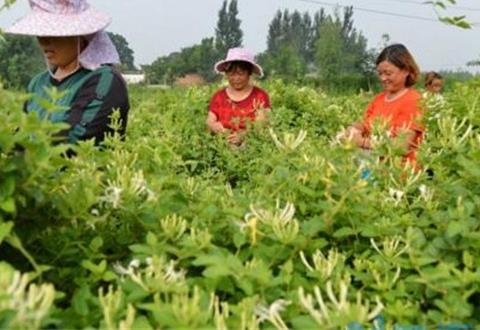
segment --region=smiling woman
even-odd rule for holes
[[[377,95],[369,105],[365,113],[363,122],[351,125],[346,131],[344,135],[360,147],[367,150],[373,148],[371,140],[373,122],[379,121],[383,122],[388,130],[391,137],[396,138],[401,134],[407,136],[404,157],[405,162],[415,166],[416,162],[416,152],[423,137],[423,128],[419,122],[422,114],[419,102],[422,96],[412,87],[416,82],[420,71],[413,57],[404,45],[395,44],[385,48],[380,54],[376,61],[378,76],[383,87],[384,91]]]
[[[71,126],[60,134],[60,140],[72,143],[93,138],[97,144],[104,140],[105,135],[111,132],[110,117],[114,109],[120,109],[121,125],[120,134],[124,134],[126,128],[129,105],[128,95],[125,82],[112,65],[119,62],[119,56],[112,42],[104,30],[110,23],[110,17],[89,6],[85,0],[30,0],[32,12],[5,31],[12,34],[36,36],[46,61],[47,70],[33,78],[29,85],[28,90],[32,97],[25,105],[25,111],[34,113],[53,122],[64,122]],[[53,88],[60,90],[62,95],[55,105],[63,110],[52,112],[45,108],[43,100],[50,99],[49,91]]]
[[[211,100],[206,122],[208,129],[215,134],[226,134],[228,142],[233,145],[243,145],[245,134],[248,122],[258,121],[262,121],[266,119],[266,113],[270,111],[270,102],[268,94],[261,89],[253,85],[251,81],[251,77],[253,73],[263,77],[263,69],[255,62],[254,57],[250,52],[243,48],[233,48],[228,51],[227,58],[219,62],[215,66],[216,73],[224,73],[228,83],[228,87],[220,90],[215,93]]]

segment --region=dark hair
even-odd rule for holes
[[[254,68],[252,64],[248,62],[244,61],[234,61],[227,63],[225,67],[225,72],[227,73],[232,72],[238,69],[242,71],[244,71],[248,72],[249,75],[252,75]]]
[[[394,65],[398,68],[409,72],[405,84],[408,88],[409,87],[413,86],[417,81],[420,74],[419,68],[412,55],[404,45],[400,44],[394,44],[385,48],[380,54],[377,58],[376,63],[377,67],[382,61],[387,61]]]
[[[432,71],[425,73],[425,87],[430,86],[433,82],[435,79],[442,80],[443,80],[443,76],[436,72]]]

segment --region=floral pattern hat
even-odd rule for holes
[[[11,34],[26,35],[41,37],[52,37],[85,36],[89,43],[86,49],[80,54],[79,59],[81,65],[86,68],[93,70],[104,64],[115,64],[120,62],[118,53],[107,33],[103,30],[111,23],[111,18],[107,15],[91,7],[86,0],[29,0],[32,11],[24,17],[20,19],[4,32]]]

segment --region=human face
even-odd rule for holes
[[[396,66],[388,61],[382,61],[377,66],[377,72],[381,83],[383,87],[385,92],[389,94],[394,94],[406,88],[406,80],[409,74],[408,70],[401,69]]]
[[[430,92],[435,94],[436,93],[440,93],[443,87],[443,80],[439,79],[433,79],[433,80],[430,84],[426,86],[426,89]]]
[[[235,90],[240,91],[244,90],[245,89],[249,86],[250,79],[250,75],[248,71],[240,69],[238,67],[234,69],[227,72],[226,71],[226,76],[230,86]]]
[[[76,66],[78,62],[78,58],[80,45],[80,37],[37,37],[40,46],[49,65],[53,67],[58,67],[63,69],[72,66]]]

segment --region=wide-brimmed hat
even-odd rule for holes
[[[229,63],[236,61],[248,62],[248,63],[252,64],[253,68],[253,72],[263,78],[263,70],[261,66],[255,62],[255,59],[252,53],[250,53],[247,49],[243,48],[230,48],[227,54],[227,58],[223,60],[216,63],[214,68],[217,73],[222,73],[226,71]]]
[[[106,28],[111,23],[111,18],[107,15],[93,8],[84,0],[29,0],[32,11],[24,17],[20,19],[9,28],[5,30],[6,33],[24,35],[47,37],[81,36],[94,34]]]

